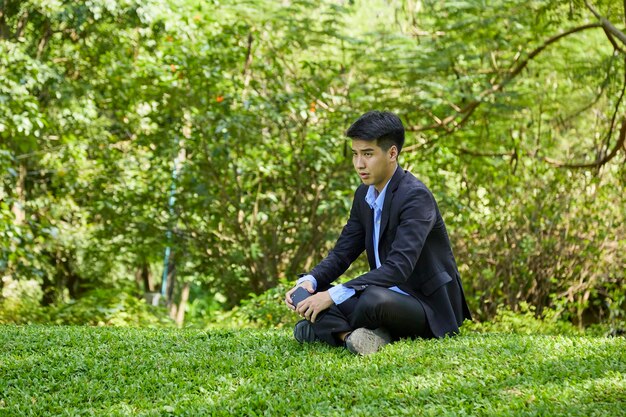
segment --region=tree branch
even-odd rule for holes
[[[465,148],[457,148],[460,153],[472,156],[478,157],[501,158],[507,157],[511,157],[516,153],[512,152],[484,152],[472,150]]]
[[[242,75],[245,76],[247,75],[249,68],[252,62],[252,50],[253,36],[251,31],[248,35],[247,44],[247,50],[245,62],[244,67],[242,71]]]
[[[27,9],[20,17],[17,23],[16,29],[15,38],[20,38],[26,26],[28,20],[29,14]]]
[[[429,140],[424,143],[420,143],[412,145],[405,147],[402,148],[402,153],[404,154],[415,151],[425,148],[427,148],[432,144],[436,142],[436,139],[432,139],[430,140]]]
[[[450,133],[459,128],[465,123],[486,97],[504,89],[504,87],[512,81],[529,63],[534,58],[550,45],[569,35],[589,29],[600,28],[604,26],[599,23],[594,23],[576,27],[554,36],[545,41],[543,44],[528,54],[528,56],[507,74],[505,78],[498,84],[496,84],[478,94],[477,98],[472,101],[459,111],[451,115],[432,125],[426,126],[409,126],[406,130],[415,132],[438,129],[445,129]],[[460,115],[463,115],[462,120],[454,125],[453,130],[446,129],[447,125],[452,124]]]
[[[6,15],[4,1],[0,7],[0,39],[9,39],[10,37],[10,30],[6,22]]]
[[[40,59],[47,45],[49,40],[52,35],[52,32],[50,22],[46,19],[44,32],[40,41],[38,45],[37,52],[37,56],[36,54],[37,59]]]
[[[577,169],[588,168],[596,168],[604,165],[614,158],[622,147],[626,153],[626,118],[622,120],[622,124],[618,141],[610,153],[604,157],[595,161],[587,163],[574,163],[576,164],[565,163],[555,159],[547,157],[538,157],[534,154],[527,152],[523,153],[525,156],[538,159],[549,164],[559,168]],[[514,158],[520,157],[517,151],[506,152],[482,152],[460,147],[458,148],[452,148],[460,153],[476,157],[501,158],[509,157]]]
[[[610,140],[614,130],[615,124],[617,117],[618,111],[626,91],[626,67],[624,73],[624,80],[621,92],[619,97],[615,105],[615,109],[613,115],[611,119],[610,127],[605,139],[603,147],[603,150],[608,150]],[[626,57],[624,57],[624,63],[626,66]]]
[[[609,32],[619,39],[626,46],[626,35],[618,29],[607,19],[599,14],[596,9],[585,0],[585,3],[588,8],[596,17],[600,21],[604,29]]]
[[[626,54],[626,50],[623,49],[618,45],[613,36],[607,29],[603,27],[603,29],[606,35],[610,42],[613,46],[616,51],[620,51],[621,53]]]
[[[587,163],[580,163],[574,164],[564,163],[547,157],[541,158],[546,162],[559,168],[577,168],[592,168],[599,167],[607,163],[617,155],[622,147],[626,152],[626,117],[622,119],[622,123],[618,140],[616,144],[610,153],[604,157],[593,162]]]

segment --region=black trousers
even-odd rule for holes
[[[433,336],[428,325],[425,313],[420,301],[411,296],[398,293],[387,288],[375,286],[368,286],[365,290],[356,294],[339,305],[334,305],[320,314],[312,325],[315,333],[321,340],[333,346],[339,346],[344,343],[338,338],[338,334],[351,331],[362,327],[373,329],[384,327],[394,339],[419,337],[428,338]]]

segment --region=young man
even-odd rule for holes
[[[288,306],[304,318],[294,327],[294,336],[300,343],[320,340],[334,346],[346,346],[351,352],[364,355],[373,353],[392,340],[409,337],[428,338],[456,334],[464,319],[470,319],[458,271],[443,220],[432,194],[425,185],[398,165],[398,156],[404,143],[404,128],[400,119],[392,113],[373,111],[363,115],[347,130],[346,135],[352,139],[353,164],[363,183],[356,190],[349,218],[332,250],[309,274],[301,277],[294,288],[287,292],[285,299]],[[330,286],[357,258],[365,249],[371,270],[341,285]],[[313,294],[294,306],[291,296],[300,285]]]

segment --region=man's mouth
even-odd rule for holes
[[[370,174],[364,173],[359,173],[360,177],[363,178],[367,178],[369,175]]]

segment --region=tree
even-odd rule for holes
[[[498,0],[492,3],[429,1],[289,2],[285,4],[261,0],[237,4],[183,0],[62,3],[4,1],[0,7],[0,161],[4,173],[0,207],[0,272],[17,280],[36,279],[44,290],[44,303],[80,297],[89,289],[136,280],[142,291],[154,291],[165,268],[169,278],[168,299],[172,314],[184,311],[186,294],[204,292],[231,307],[251,293],[258,294],[307,270],[327,252],[341,227],[358,180],[352,173],[343,131],[359,114],[374,108],[396,111],[405,120],[410,133],[400,162],[430,184],[440,202],[456,246],[455,253],[475,311],[487,318],[502,303],[514,306],[527,300],[539,307],[553,307],[575,319],[617,317],[624,302],[624,208],[621,190],[624,186],[624,95],[626,79],[623,6],[608,1],[588,2]],[[167,247],[172,252],[166,266],[162,258]]]

